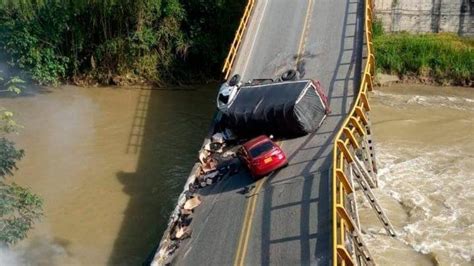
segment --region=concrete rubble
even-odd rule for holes
[[[170,264],[173,258],[173,255],[179,246],[180,242],[192,236],[192,230],[190,226],[192,221],[194,210],[199,207],[202,201],[201,197],[197,193],[198,189],[214,184],[226,177],[236,174],[239,170],[239,165],[235,151],[235,147],[231,145],[227,146],[226,140],[235,140],[235,138],[229,130],[213,134],[210,139],[206,139],[198,156],[199,162],[195,164],[185,185],[185,189],[178,199],[178,203],[171,216],[167,229],[151,264],[153,266]]]

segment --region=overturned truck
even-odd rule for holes
[[[292,137],[301,136],[314,131],[319,127],[326,116],[330,111],[327,98],[319,82],[312,80],[299,80],[257,85],[245,85],[239,88],[234,100],[224,113],[221,122],[221,126],[231,129],[236,135],[242,138],[256,136],[262,134],[270,135],[271,134],[283,137]]]

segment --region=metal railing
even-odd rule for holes
[[[244,13],[240,21],[240,23],[235,35],[234,39],[232,43],[228,54],[225,60],[224,65],[222,71],[224,74],[224,78],[227,79],[233,66],[241,41],[247,27],[248,21],[251,15],[255,2],[255,0],[249,0],[244,11]]]
[[[367,58],[362,77],[359,91],[352,108],[335,138],[333,149],[332,188],[332,251],[333,265],[352,265],[356,264],[353,257],[350,252],[352,243],[348,236],[355,233],[360,233],[353,231],[359,230],[347,209],[347,196],[355,192],[346,173],[350,163],[354,162],[352,151],[360,148],[363,137],[367,134],[366,127],[369,122],[366,112],[370,111],[370,106],[368,100],[368,91],[371,91],[373,86],[373,78],[375,70],[375,59],[373,51],[372,34],[373,0],[365,0],[364,39],[367,51]],[[223,67],[224,78],[227,79],[232,69],[239,48],[256,0],[249,0],[246,7]]]
[[[373,0],[365,0],[364,40],[366,45],[367,58],[362,77],[359,91],[352,108],[335,138],[333,149],[332,188],[332,251],[333,265],[352,265],[357,264],[351,254],[353,250],[351,246],[354,244],[350,236],[358,233],[359,229],[348,211],[348,195],[355,192],[351,184],[348,177],[348,172],[349,166],[354,160],[352,151],[360,148],[363,137],[367,134],[366,127],[369,123],[367,113],[370,109],[368,98],[368,91],[372,91],[375,66],[375,59],[373,51],[372,32]]]

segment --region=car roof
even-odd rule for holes
[[[271,139],[265,135],[261,135],[248,141],[242,145],[247,151],[260,144],[269,141],[271,141]]]

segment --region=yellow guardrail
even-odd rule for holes
[[[366,63],[362,77],[359,91],[352,108],[335,138],[333,150],[332,187],[332,249],[333,265],[354,265],[355,263],[346,246],[351,242],[347,233],[357,229],[346,208],[347,204],[347,195],[353,192],[353,189],[346,174],[348,166],[353,160],[351,150],[359,148],[363,136],[367,133],[365,127],[368,123],[367,112],[371,110],[368,100],[368,91],[372,90],[375,67],[375,59],[373,51],[372,32],[373,0],[365,0],[365,11],[364,40],[366,44],[367,56]]]
[[[236,57],[238,49],[239,49],[241,41],[247,27],[248,21],[251,15],[255,2],[255,0],[249,0],[246,6],[244,13],[242,17],[238,28],[228,54],[224,63],[222,71],[225,75],[224,78],[227,79],[229,75]]]

